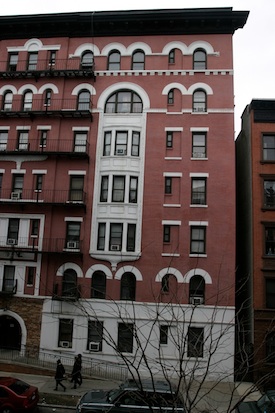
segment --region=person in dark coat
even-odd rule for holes
[[[81,369],[82,365],[82,359],[78,357],[80,356],[75,356],[75,360],[71,376],[72,376],[72,380],[71,380],[74,384],[73,389],[76,389],[78,383],[79,387],[82,383]]]
[[[62,380],[64,380],[65,370],[65,369],[59,358],[57,361],[56,373],[55,374],[56,386],[54,390],[58,390],[58,385],[60,385],[63,389],[65,391],[67,387],[62,384]]]

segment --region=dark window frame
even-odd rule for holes
[[[134,335],[133,337],[134,329],[134,324],[132,323],[118,323],[118,331],[117,348],[119,352],[124,353],[132,353],[133,351],[133,347]]]

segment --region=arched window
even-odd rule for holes
[[[12,109],[12,105],[13,93],[10,91],[6,91],[3,97],[3,102],[2,109],[5,111],[10,111]]]
[[[121,56],[119,51],[115,50],[111,51],[108,57],[108,65],[107,70],[120,70],[120,62]]]
[[[169,52],[168,59],[168,63],[170,64],[174,64],[175,62],[175,49],[173,49]]]
[[[29,90],[25,92],[23,96],[23,110],[26,111],[30,111],[32,108],[33,95],[32,91]]]
[[[76,298],[78,297],[77,284],[77,275],[75,270],[71,269],[66,269],[63,275],[62,286],[62,296],[65,297],[72,298]]]
[[[52,91],[51,89],[47,89],[45,92],[44,97],[44,105],[46,106],[50,106],[51,103]]]
[[[192,304],[203,304],[205,299],[205,281],[203,277],[199,275],[195,275],[190,279],[189,290],[189,302]]]
[[[106,276],[103,271],[95,271],[92,276],[91,291],[91,297],[94,298],[101,299],[105,299],[106,293]]]
[[[79,92],[78,97],[77,109],[80,110],[89,110],[90,108],[90,92],[87,90],[83,90]]]
[[[81,57],[81,68],[84,69],[91,69],[93,68],[94,60],[94,56],[92,51],[84,51]]]
[[[207,108],[207,104],[206,93],[205,91],[201,89],[197,89],[193,94],[193,111],[196,112],[206,112]]]
[[[135,275],[129,272],[127,272],[122,275],[121,282],[120,299],[123,300],[129,300],[133,301],[135,300],[136,290],[136,280]]]
[[[132,56],[132,70],[144,70],[145,68],[145,55],[143,51],[141,50],[135,50]]]
[[[170,104],[174,104],[174,89],[172,89],[168,92],[167,99],[167,103]]]
[[[168,293],[169,291],[170,286],[169,285],[170,274],[165,274],[162,279],[161,284],[161,291],[164,293]]]
[[[193,54],[193,69],[196,70],[202,70],[207,69],[207,55],[204,49],[196,49]]]
[[[141,113],[143,108],[142,105],[142,101],[138,94],[130,90],[121,90],[116,92],[110,96],[106,102],[105,107],[105,113]]]

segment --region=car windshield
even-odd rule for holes
[[[121,390],[119,389],[112,389],[114,390],[110,390],[107,395],[107,400],[111,403],[113,403],[116,399],[121,393]]]
[[[26,383],[20,380],[16,380],[16,381],[10,384],[9,387],[12,391],[19,395],[23,394],[24,392],[30,388],[30,386]]]

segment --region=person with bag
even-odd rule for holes
[[[82,361],[81,356],[79,359],[79,355],[77,356],[75,356],[75,360],[71,376],[72,377],[71,382],[75,383],[74,384],[73,389],[76,389],[78,383],[79,387],[82,383],[82,374],[81,376]]]
[[[65,392],[67,387],[62,384],[62,380],[64,380],[65,370],[65,369],[59,358],[57,361],[57,365],[55,374],[56,386],[54,390],[58,391],[58,385],[60,385],[63,389]]]

